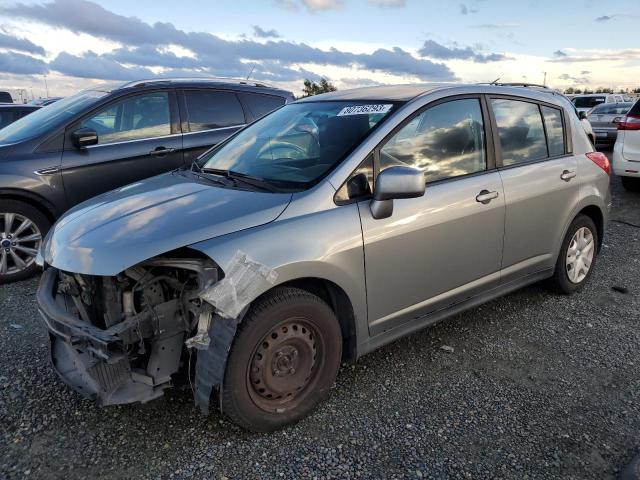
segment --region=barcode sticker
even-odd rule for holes
[[[391,104],[379,104],[375,105],[359,105],[346,107],[341,110],[336,116],[344,116],[366,114],[383,114],[389,112],[393,105]]]

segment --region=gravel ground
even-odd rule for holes
[[[46,334],[35,309],[36,280],[0,287],[0,478],[343,478],[556,478],[593,479],[613,478],[640,448],[640,284],[640,228],[614,221],[609,225],[603,251],[589,285],[582,293],[569,297],[551,295],[540,286],[532,286],[396,342],[342,369],[330,400],[298,425],[273,434],[248,434],[222,419],[216,412],[205,418],[194,409],[190,392],[174,392],[150,404],[100,409],[63,385],[48,364]],[[623,192],[618,179],[612,179],[616,205],[611,218],[640,225],[640,196]]]

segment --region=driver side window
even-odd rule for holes
[[[81,127],[87,127],[96,131],[98,135],[98,144],[104,144],[170,135],[171,131],[169,100],[168,92],[155,92],[126,98],[109,105],[91,117],[82,121]]]
[[[413,119],[392,137],[380,150],[380,171],[393,166],[410,166],[424,171],[426,182],[431,182],[482,171],[486,169],[485,134],[480,99],[459,99],[440,104],[426,110]]]

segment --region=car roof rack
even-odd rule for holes
[[[495,81],[491,82],[481,82],[477,84],[484,85],[506,86],[517,87],[529,87],[544,88],[549,90],[553,90],[549,86],[541,84],[532,83],[524,82],[500,82]]]
[[[215,77],[176,77],[174,78],[168,78],[148,79],[133,81],[124,84],[119,88],[130,88],[143,87],[148,85],[169,84],[179,82],[210,83],[231,84],[245,85],[255,87],[272,88],[277,88],[265,83],[235,78]]]

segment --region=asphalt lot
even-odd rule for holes
[[[205,418],[196,411],[189,392],[174,392],[151,404],[100,409],[62,384],[49,366],[46,334],[37,314],[35,301],[36,279],[0,287],[0,478],[403,478],[555,478],[594,479],[613,478],[640,448],[640,226],[640,195],[624,192],[618,179],[613,177],[614,207],[604,246],[589,286],[571,298],[549,294],[542,286],[534,285],[396,342],[342,369],[330,400],[303,422],[274,434],[248,434],[222,419],[216,412]]]

